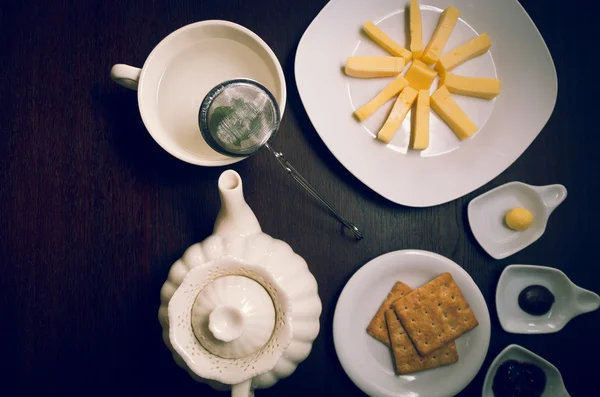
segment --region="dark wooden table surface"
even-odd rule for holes
[[[338,163],[319,138],[301,104],[294,81],[293,59],[301,35],[327,1],[244,1],[214,0],[61,1],[5,0],[0,3],[0,316],[3,395],[156,395],[224,395],[194,381],[176,365],[162,341],[157,316],[160,289],[170,267],[188,246],[209,236],[219,205],[215,182],[222,170],[187,165],[164,152],[147,133],[138,112],[135,93],[113,84],[109,76],[110,65],[120,62],[141,66],[149,52],[165,35],[184,25],[204,19],[227,19],[251,28],[269,44],[282,63],[288,83],[289,102],[276,143],[294,165],[363,230],[367,238],[359,244],[341,235],[336,221],[293,183],[265,153],[233,166],[242,176],[248,201],[266,232],[287,242],[306,259],[318,282],[323,305],[322,329],[307,360],[301,364],[293,376],[260,393],[263,397],[283,395],[360,395],[339,364],[332,344],[332,318],[337,297],[348,278],[367,261],[389,251],[410,248],[430,250],[453,259],[470,273],[487,299],[492,322],[491,344],[482,370],[460,396],[480,396],[484,375],[492,359],[508,344],[518,343],[545,357],[560,369],[572,396],[597,396],[600,311],[574,319],[563,331],[552,335],[522,336],[505,333],[499,326],[494,303],[495,285],[504,266],[513,263],[548,265],[564,270],[577,285],[599,292],[600,270],[597,255],[600,221],[597,203],[600,136],[597,132],[597,74],[591,37],[597,37],[595,13],[557,0],[522,2],[544,37],[556,64],[559,82],[558,102],[549,123],[523,156],[492,182],[460,199],[433,208],[415,209],[392,204],[365,187]],[[513,179],[533,184],[563,183],[569,189],[569,197],[553,215],[545,235],[537,243],[508,259],[497,261],[485,254],[475,241],[466,222],[466,205],[473,197]]]

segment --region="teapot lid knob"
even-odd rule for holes
[[[246,322],[244,314],[239,308],[231,305],[219,305],[210,313],[209,318],[208,327],[215,339],[225,342],[230,342],[239,338],[244,333],[246,326]]]
[[[265,287],[255,280],[245,276],[237,275],[227,275],[216,279],[205,285],[195,298],[192,306],[191,321],[193,332],[200,344],[211,353],[223,358],[242,358],[255,353],[268,343],[275,328],[276,314],[274,302]]]

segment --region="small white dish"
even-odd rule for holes
[[[361,26],[370,19],[401,45],[407,46],[406,8],[409,0],[333,0],[328,2],[304,33],[297,50],[295,62],[295,78],[301,100],[314,127],[330,151],[351,173],[374,191],[395,203],[416,207],[427,207],[451,201],[476,189],[493,179],[514,162],[540,133],[553,111],[557,94],[557,76],[551,56],[537,28],[517,0],[498,1],[494,0],[429,0],[421,4],[423,35],[424,44],[428,42],[437,25],[440,13],[451,4],[460,10],[461,14],[445,48],[447,52],[484,32],[489,35],[493,43],[490,51],[457,67],[454,71],[459,75],[483,77],[496,77],[502,80],[502,93],[492,101],[457,95],[452,97],[480,129],[473,137],[461,142],[435,113],[430,114],[430,147],[424,151],[407,150],[411,116],[408,114],[393,140],[387,146],[373,138],[391,109],[393,101],[388,102],[364,123],[359,123],[352,115],[353,111],[368,101],[388,83],[390,79],[359,79],[346,76],[341,69],[348,56],[389,55],[361,32]],[[514,60],[514,54],[519,54],[519,64],[528,68],[518,67]],[[438,85],[434,81],[431,91]]]
[[[530,351],[518,345],[513,344],[507,347],[495,358],[487,372],[483,386],[482,397],[495,397],[492,388],[494,377],[499,366],[504,362],[508,360],[515,360],[521,362],[533,364],[541,368],[546,376],[546,387],[541,397],[570,397],[566,389],[560,372],[556,367],[546,360]]]
[[[417,250],[402,250],[388,253],[378,257],[367,263],[353,275],[344,288],[336,305],[333,322],[333,332],[335,349],[342,366],[349,377],[362,391],[371,396],[417,397],[422,396],[431,397],[454,396],[467,386],[479,371],[487,353],[490,339],[490,318],[486,303],[478,287],[468,273],[453,261],[435,253]],[[450,272],[470,305],[479,322],[479,326],[456,340],[459,361],[453,365],[402,376],[395,375],[393,358],[389,347],[369,336],[365,330],[376,311],[396,281],[401,281],[414,289],[446,272]]]
[[[231,22],[218,20],[208,20],[187,25],[171,33],[156,46],[145,61],[142,69],[122,64],[113,65],[110,76],[119,84],[138,91],[138,105],[143,122],[153,139],[170,154],[188,163],[204,166],[222,166],[242,161],[245,157],[229,157],[216,152],[205,141],[198,126],[198,112],[203,99],[212,88],[225,81],[238,78],[246,78],[258,81],[270,90],[277,100],[283,117],[287,97],[285,80],[281,66],[275,54],[261,38],[247,28]]]
[[[546,333],[552,333],[560,331],[571,319],[581,314],[597,310],[600,306],[600,296],[592,292],[577,286],[560,270],[548,267],[527,265],[510,265],[504,269],[497,286],[496,295],[496,304],[499,320],[502,327],[506,332],[521,334]],[[518,297],[523,289],[531,285],[540,285],[549,289],[555,297],[555,301],[549,312],[541,316],[530,315],[520,308],[518,302]]]
[[[468,206],[468,219],[473,233],[476,239],[486,252],[495,259],[501,259],[509,256],[525,248],[540,238],[544,233],[548,219],[555,208],[564,201],[567,195],[567,189],[562,185],[534,186],[519,182],[511,182],[500,186],[473,199]],[[515,231],[506,226],[504,218],[506,213],[514,207],[522,207],[530,211],[534,216],[533,224],[526,231]]]

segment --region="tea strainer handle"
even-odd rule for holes
[[[356,239],[359,240],[363,239],[363,235],[357,227],[345,219],[322,195],[312,187],[309,183],[284,157],[282,153],[275,150],[267,143],[264,146],[273,154],[280,164],[286,171],[289,174],[306,190],[325,207],[347,228],[351,231]]]

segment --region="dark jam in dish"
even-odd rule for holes
[[[518,303],[522,310],[532,315],[540,316],[549,312],[555,300],[554,296],[548,288],[538,285],[532,285],[527,287],[519,294]]]
[[[492,389],[495,397],[541,397],[544,391],[546,383],[546,377],[542,369],[533,364],[519,362],[514,360],[508,360],[501,364],[494,377]]]

